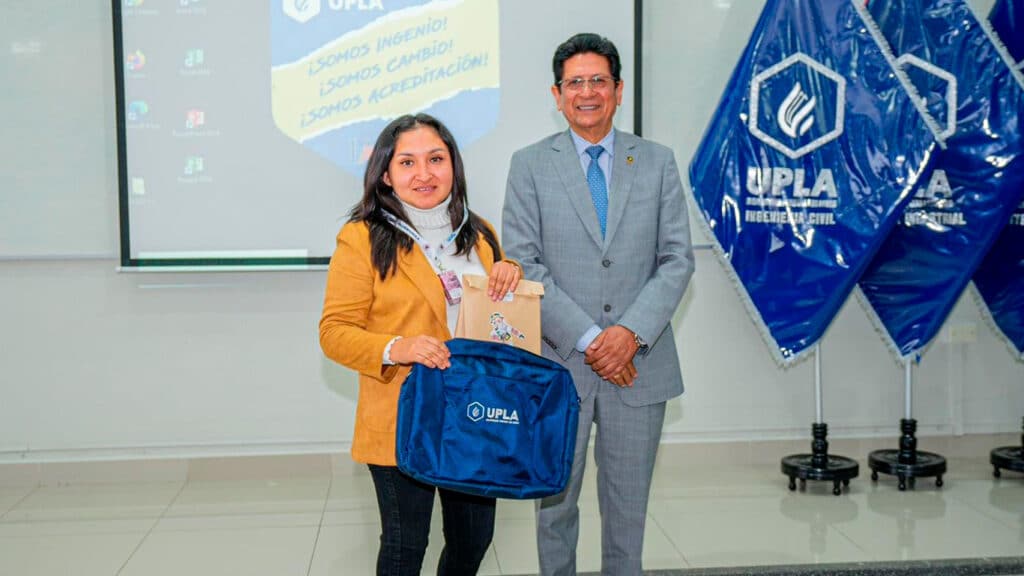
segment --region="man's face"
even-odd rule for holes
[[[551,89],[557,106],[575,132],[592,143],[598,142],[611,131],[616,107],[621,104],[623,85],[622,81],[616,84],[612,78],[609,61],[603,56],[590,52],[576,54],[565,61],[562,76],[562,86],[554,85]],[[603,87],[595,89],[589,81],[596,76],[605,79]],[[582,86],[574,87],[569,82],[579,78],[584,79]]]

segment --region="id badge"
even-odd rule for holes
[[[443,287],[446,299],[449,305],[456,305],[460,303],[462,298],[463,290],[457,274],[452,270],[446,270],[438,275]]]

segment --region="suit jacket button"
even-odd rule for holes
[[[612,262],[608,259],[604,259],[602,262],[603,267],[608,268],[610,267],[611,263]]]
[[[607,304],[605,305],[604,306],[604,310],[605,312],[609,312],[612,310],[612,306]]]

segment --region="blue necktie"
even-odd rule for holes
[[[608,206],[607,186],[604,174],[599,165],[598,159],[604,151],[603,146],[590,146],[585,151],[592,158],[587,171],[587,179],[591,194],[593,203],[597,214],[603,239],[605,235]]]

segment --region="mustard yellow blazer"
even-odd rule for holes
[[[400,388],[412,366],[384,366],[382,362],[384,349],[389,341],[396,336],[429,335],[445,341],[452,337],[447,326],[446,302],[441,284],[426,257],[418,248],[397,254],[397,272],[382,281],[372,263],[369,229],[364,222],[349,222],[343,226],[337,237],[337,245],[329,266],[325,298],[319,329],[321,346],[327,357],[359,373],[359,391],[351,456],[356,462],[395,466],[397,406]],[[481,234],[476,245],[476,252],[488,275],[496,257]]]

